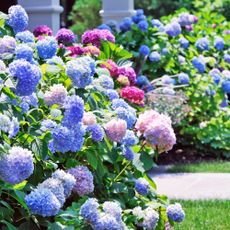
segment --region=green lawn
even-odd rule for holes
[[[186,213],[186,216],[185,221],[179,224],[175,224],[175,230],[230,230],[230,201],[220,201],[216,200],[210,201],[184,201],[178,200],[175,202],[180,202],[183,207]]]
[[[174,165],[167,171],[170,172],[174,173],[181,172],[189,172],[193,173],[198,172],[203,172],[222,173],[230,173],[230,162],[224,161],[217,161],[215,162],[205,162],[189,164],[182,164]]]

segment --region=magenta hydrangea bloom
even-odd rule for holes
[[[51,28],[46,25],[40,25],[36,27],[33,31],[34,36],[37,37],[44,35],[46,35],[51,36],[53,33],[51,29]]]
[[[59,30],[56,35],[56,38],[58,42],[66,44],[75,42],[76,36],[75,38],[75,34],[70,30],[65,28],[63,28]]]
[[[97,46],[95,47],[100,47],[101,43],[101,40],[108,41],[112,42],[113,43],[115,42],[115,38],[113,34],[109,31],[104,29],[100,30],[101,29],[92,29],[94,30],[89,30],[85,32],[82,36],[82,43],[87,44],[91,44]]]
[[[129,80],[130,84],[130,85],[134,85],[136,81],[136,74],[133,68],[131,67],[122,67],[118,68],[118,75],[126,76]]]

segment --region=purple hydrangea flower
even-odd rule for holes
[[[20,147],[13,147],[9,150],[9,154],[2,155],[0,159],[0,178],[5,181],[12,184],[17,184],[28,178],[33,172],[34,169],[33,158],[32,152],[26,149],[24,149]]]
[[[51,29],[46,25],[40,25],[36,27],[33,31],[34,36],[37,37],[44,35],[51,36],[52,36],[52,32],[53,33]]]
[[[61,29],[57,32],[56,37],[57,41],[61,43],[67,44],[75,42],[76,38],[74,34],[71,30],[64,28]]]
[[[76,181],[74,187],[73,186],[73,191],[77,193],[79,196],[83,196],[92,193],[94,190],[93,176],[92,174],[86,166],[77,166],[77,167],[69,169],[68,172],[70,174],[74,177]]]
[[[195,21],[194,15],[192,15],[188,13],[184,12],[186,13],[181,13],[178,18],[178,22],[181,26],[185,26],[190,25],[196,22]]]
[[[96,124],[92,124],[94,125],[91,125],[87,127],[87,131],[89,131],[90,132],[92,136],[92,140],[96,141],[97,142],[102,141],[104,137],[104,132],[103,128],[100,125]]]

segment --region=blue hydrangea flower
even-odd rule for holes
[[[62,183],[62,185],[64,189],[64,194],[66,198],[70,196],[71,193],[76,182],[76,181],[73,175],[70,174],[62,170],[59,169],[57,170],[52,174],[52,178],[60,180]]]
[[[149,183],[143,178],[140,178],[136,180],[135,183],[135,189],[139,194],[144,196],[148,194],[149,187]]]
[[[5,114],[0,114],[0,130],[2,130],[4,132],[8,132],[10,128],[11,122],[8,116],[4,115]]]
[[[113,89],[114,87],[114,83],[113,79],[109,76],[105,75],[101,75],[97,80],[96,78],[96,83],[100,83],[98,84],[105,89]]]
[[[14,54],[16,46],[16,40],[14,38],[7,35],[3,36],[0,40],[0,59],[4,59],[9,56],[11,57]]]
[[[95,125],[91,125],[87,127],[87,131],[89,131],[90,132],[92,136],[92,140],[97,141],[95,142],[99,142],[103,140],[104,136],[104,132],[103,128],[99,125],[97,124],[93,124]]]
[[[67,97],[64,104],[65,111],[64,113],[64,117],[62,121],[62,124],[67,127],[72,127],[76,124],[82,121],[83,116],[84,112],[84,101],[80,97],[76,95],[72,95]]]
[[[206,67],[205,63],[201,58],[195,57],[194,57],[192,61],[193,66],[201,73],[205,72]]]
[[[180,84],[188,84],[190,80],[188,74],[184,73],[180,73],[178,76],[178,80]]]
[[[202,51],[210,49],[209,48],[209,40],[205,37],[203,38],[199,38],[196,42],[195,44],[196,48]]]
[[[93,198],[90,198],[81,206],[79,214],[88,222],[92,224],[96,224],[97,223],[100,216],[98,209],[99,205],[97,200]]]
[[[49,36],[47,36],[37,42],[36,46],[39,57],[43,59],[47,59],[51,58],[56,54],[58,46],[58,44],[55,38],[56,37]]]
[[[39,106],[38,105],[38,99],[35,93],[30,94],[32,95],[19,97],[21,102],[19,105],[21,108],[23,113],[27,113],[29,109],[30,106],[35,107]]]
[[[134,158],[134,154],[133,150],[129,147],[124,147],[122,153],[123,157],[130,161],[132,161]]]
[[[107,95],[105,96],[108,96],[110,101],[112,102],[114,99],[118,99],[119,97],[119,95],[116,90],[111,89],[107,89],[109,90],[106,90],[105,94]]]
[[[24,59],[29,62],[31,62],[33,58],[33,49],[29,46],[25,44],[20,44],[16,46],[15,52],[16,56],[16,59]]]
[[[222,101],[219,106],[222,108],[228,107],[229,102],[228,99],[227,95],[225,95],[225,97]]]
[[[131,29],[133,22],[131,18],[127,17],[123,19],[119,26],[120,30],[123,32],[125,32],[131,30]]]
[[[116,218],[108,214],[103,215],[103,213],[100,218],[99,218],[97,222],[94,226],[94,229],[101,230],[119,230],[124,229],[122,225],[123,224],[119,222],[115,219]]]
[[[132,17],[133,22],[136,23],[140,22],[141,21],[146,19],[146,15],[145,17],[143,9],[137,9],[136,12],[137,13],[133,16]]]
[[[230,93],[230,79],[228,79],[222,82],[222,90],[226,93]]]
[[[230,63],[230,54],[226,53],[225,55],[224,53],[224,60],[228,63]]]
[[[136,81],[136,85],[141,88],[142,88],[150,83],[147,77],[143,75],[141,75],[137,77]]]
[[[112,30],[109,25],[105,24],[102,24],[100,25],[96,28],[103,30],[104,30],[104,29],[109,31],[112,32]]]
[[[34,38],[35,40],[33,33],[29,32],[31,31],[25,30],[27,31],[18,32],[15,37],[16,39],[24,43],[34,43]]]
[[[127,102],[126,102],[122,99],[114,99],[112,102],[112,108],[115,110],[120,107],[127,109],[129,109],[129,106]]]
[[[162,28],[163,30],[163,24],[159,21],[161,20],[156,19],[152,19],[151,24],[152,22],[152,26],[160,29]]]
[[[143,20],[138,23],[138,27],[142,32],[146,32],[148,29],[148,22],[145,20]]]
[[[133,146],[137,144],[138,143],[138,139],[135,134],[132,130],[127,130],[126,133],[125,137],[122,139],[122,144],[124,144],[126,146]]]
[[[164,55],[165,55],[169,53],[169,52],[168,48],[163,48],[161,52],[163,56]]]
[[[149,60],[152,62],[159,62],[161,59],[161,54],[160,56],[159,52],[155,51],[153,52],[151,52],[149,56]]]
[[[216,91],[214,90],[210,90],[208,87],[206,90],[206,94],[210,96],[214,96],[216,93]]]
[[[174,37],[178,36],[181,32],[181,28],[180,24],[175,21],[171,22],[171,23],[166,25],[164,29],[165,31],[169,36]]]
[[[37,189],[40,190],[44,189],[48,189],[55,195],[59,202],[60,202],[61,206],[64,204],[65,200],[64,189],[62,183],[59,179],[49,178],[47,179],[37,186]]]
[[[135,123],[137,119],[136,114],[132,109],[130,112],[129,108],[127,109],[126,109],[123,107],[119,107],[116,109],[117,117],[119,118],[126,121],[127,127],[128,128],[132,128]]]
[[[51,190],[45,188],[43,189],[37,189],[33,190],[30,194],[28,194],[25,198],[26,203],[29,208],[31,212],[31,213],[43,216],[43,217],[54,216],[60,211],[61,205],[59,201],[55,195],[51,192]]]
[[[41,124],[41,129],[45,131],[47,130],[51,130],[57,126],[57,123],[56,122],[51,120],[52,119],[46,119],[42,121]]]
[[[76,192],[79,196],[83,196],[92,193],[94,190],[93,176],[92,174],[86,166],[77,166],[77,167],[69,169],[68,172],[70,174],[74,177],[76,181],[74,186],[73,188],[73,192]]]
[[[112,31],[117,31],[118,24],[116,20],[108,20],[106,23],[106,25],[108,25]]]
[[[225,44],[224,39],[220,37],[216,37],[214,42],[214,46],[218,51],[219,49],[219,51],[224,49]]]
[[[122,214],[122,210],[119,203],[115,202],[113,202],[107,201],[103,203],[103,211],[107,214],[111,215],[111,216],[115,217],[115,218],[117,221],[121,221]]]
[[[185,213],[180,204],[178,203],[170,205],[167,208],[166,213],[169,219],[175,222],[181,222],[183,221],[185,217]]]
[[[42,74],[40,69],[38,66],[30,64],[30,63],[23,59],[19,59],[12,62],[9,66],[9,71],[10,75],[17,78],[16,90],[16,94],[19,96],[28,96],[32,94],[35,90],[40,79]]]
[[[13,117],[12,119],[8,133],[9,133],[9,138],[11,138],[17,135],[17,132],[18,134],[20,128],[19,123],[17,119],[18,118]]]
[[[79,88],[84,88],[92,82],[94,73],[95,73],[95,61],[91,58],[87,56],[83,56],[85,57],[81,57],[68,62],[67,63],[66,70],[66,74],[70,77],[73,84],[75,86]]]
[[[8,11],[9,17],[9,21],[8,19],[7,24],[13,28],[15,34],[19,32],[24,31],[28,26],[28,16],[24,8],[19,5],[13,5],[15,6],[11,6]]]
[[[0,157],[0,178],[5,181],[12,184],[17,184],[28,178],[33,172],[34,169],[33,158],[32,152],[26,149],[24,149],[20,147],[13,147],[9,150],[9,154],[6,154]]]
[[[139,51],[140,55],[146,56],[149,55],[150,51],[150,48],[146,45],[141,45],[141,48],[140,46]]]
[[[174,79],[167,75],[165,75],[161,78],[161,82],[166,85],[170,85],[170,84],[174,85],[176,83],[175,79]]]
[[[215,68],[216,69],[212,69],[209,73],[210,76],[212,77],[215,84],[219,84],[219,83],[221,79],[221,74],[219,70]]]
[[[189,41],[185,38],[183,37],[179,39],[179,41],[182,47],[186,49],[189,47]]]

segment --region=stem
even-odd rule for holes
[[[115,183],[116,181],[122,174],[130,164],[132,162],[129,162],[121,171],[116,177],[114,180]]]

